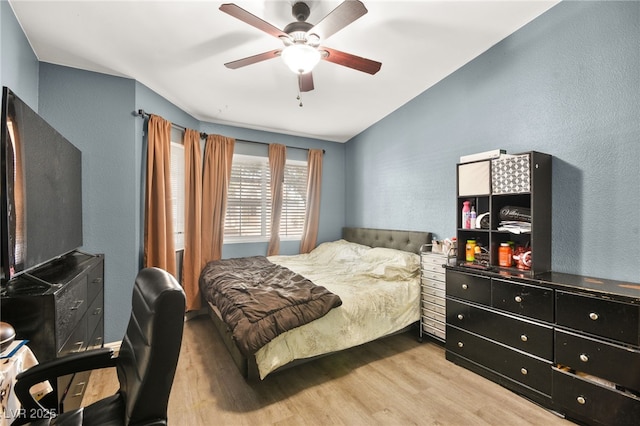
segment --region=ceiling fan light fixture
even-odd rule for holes
[[[296,74],[305,74],[312,71],[313,69],[321,59],[321,54],[317,49],[305,44],[293,44],[282,50],[281,56],[285,64]]]

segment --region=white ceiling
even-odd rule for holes
[[[421,93],[550,8],[559,1],[482,0],[406,1],[364,0],[368,13],[321,44],[380,62],[382,69],[374,76],[322,60],[313,72],[315,90],[301,95],[304,107],[299,107],[297,77],[277,58],[234,70],[224,67],[224,63],[281,47],[279,40],[218,10],[222,2],[205,0],[191,1],[125,0],[115,1],[8,0],[39,61],[135,79],[199,120],[209,122],[340,142],[345,142]],[[279,28],[295,20],[291,15],[293,0],[267,1],[235,1],[239,6]],[[307,22],[316,23],[342,2],[310,0],[311,14]]]

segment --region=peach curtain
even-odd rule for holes
[[[209,135],[206,140],[205,151],[203,182],[202,217],[202,253],[203,265],[212,260],[217,260],[221,258],[224,233],[224,225],[226,209],[228,188],[231,176],[231,170],[235,139],[217,135]]]
[[[200,309],[201,305],[200,294],[198,282],[199,274],[203,267],[202,256],[202,157],[199,132],[191,129],[186,129],[183,139],[185,158],[185,245],[183,261],[183,286],[186,296],[186,311],[192,311]]]
[[[171,193],[170,168],[170,143],[171,123],[156,115],[151,115],[148,124],[148,136],[147,169],[145,203],[144,257],[144,267],[159,267],[176,276],[176,270]]]
[[[271,180],[270,184],[271,196],[271,233],[267,253],[268,256],[279,254],[280,244],[280,239],[279,234],[283,200],[283,193],[284,171],[286,160],[286,146],[279,144],[270,144],[268,152],[269,158],[270,176]]]
[[[300,247],[300,253],[308,253],[316,247],[319,223],[322,173],[323,150],[311,149],[308,154],[308,168],[307,187],[306,206],[307,212]]]

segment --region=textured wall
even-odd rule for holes
[[[139,198],[136,187],[139,176],[136,172],[136,153],[137,145],[134,139],[135,118],[132,114],[135,94],[134,81],[45,63],[40,63],[40,113],[48,122],[82,151],[83,183],[83,214],[84,252],[105,254],[105,341],[121,340],[130,312],[132,287],[138,268],[136,237],[138,232],[137,225],[136,208]]]
[[[17,21],[9,4],[6,0],[0,0],[0,85],[8,87],[34,110],[38,111],[38,81],[39,63]]]
[[[640,197],[640,2],[562,2],[378,123],[347,143],[347,225],[427,230],[442,238],[455,235],[455,166],[461,155],[501,148],[513,153],[535,150],[553,155],[552,257],[553,270],[640,282],[638,250]]]

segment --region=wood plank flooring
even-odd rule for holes
[[[169,403],[168,416],[170,425],[433,425],[567,425],[571,423],[498,385],[445,360],[443,347],[433,342],[418,343],[414,335],[409,333],[393,336],[333,355],[269,376],[262,382],[248,383],[240,376],[209,318],[202,316],[186,322],[180,359]],[[114,393],[118,386],[114,369],[93,371],[84,402],[89,402]]]

